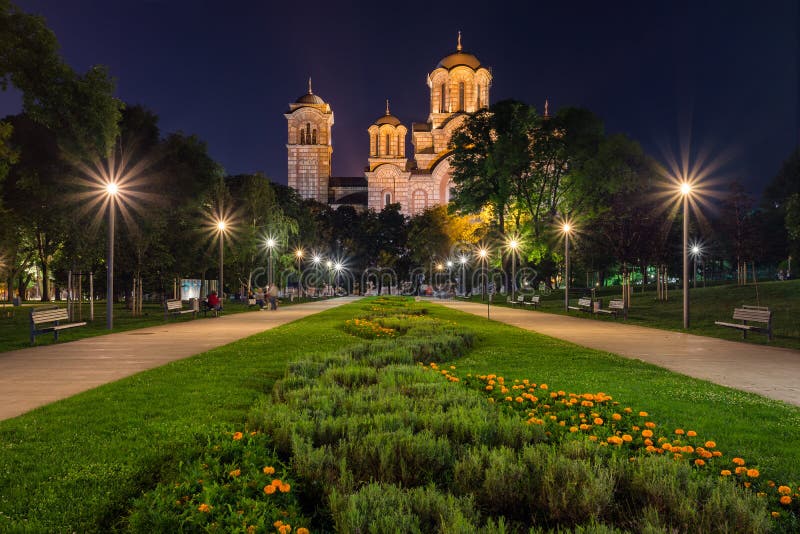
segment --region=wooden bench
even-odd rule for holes
[[[30,313],[31,331],[31,345],[35,345],[35,336],[43,334],[53,332],[55,341],[58,341],[58,335],[61,330],[83,326],[88,323],[82,322],[63,323],[62,321],[68,321],[69,319],[67,308],[51,307],[47,307],[33,308]],[[49,324],[49,326],[41,326]]]
[[[578,300],[578,306],[568,306],[568,309],[571,310],[582,311],[588,313],[593,313],[593,303],[591,297],[583,297]]]
[[[715,321],[715,325],[742,330],[743,338],[746,339],[748,331],[753,331],[766,334],[768,341],[771,341],[772,322],[771,324],[772,313],[768,308],[753,306],[743,306],[740,308],[735,308],[733,314],[733,320],[743,321],[740,323],[731,323],[719,321]],[[758,325],[747,324],[750,322],[762,323]]]
[[[623,299],[611,299],[607,309],[600,308],[595,311],[599,313],[613,315],[616,319],[619,313],[623,313],[623,316],[626,317],[627,313]]]
[[[192,308],[183,309],[182,302],[180,299],[168,299],[164,301],[165,317],[165,321],[169,315],[181,315],[187,313],[191,313],[196,316],[197,310],[193,304],[197,301],[192,301]]]
[[[540,304],[540,295],[534,295],[529,299],[531,300],[523,302],[524,305],[534,307],[532,308],[537,309]]]

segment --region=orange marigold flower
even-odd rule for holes
[[[644,442],[645,445],[648,446],[653,446],[653,444],[652,440],[648,439],[645,439]]]
[[[653,432],[651,430],[647,429],[643,431],[642,432],[642,436],[646,438],[649,438],[653,436]]]
[[[544,384],[540,384],[539,387],[541,389],[546,390],[548,389],[548,385],[546,383]]]
[[[713,441],[708,441],[705,443],[705,447],[711,449],[716,447],[716,443]]]
[[[742,466],[746,463],[744,459],[737,457],[735,458],[733,458],[732,462],[737,465]]]
[[[657,425],[653,422],[646,422],[644,426],[650,429],[657,427],[655,426]]]
[[[241,471],[240,469],[237,469],[230,471],[229,475],[232,477],[237,477],[241,475]]]
[[[784,505],[788,505],[791,504],[792,500],[790,496],[786,495],[780,497],[780,503]]]
[[[271,485],[277,488],[279,486],[283,484],[283,482],[279,479],[273,479],[271,483]]]
[[[602,425],[604,421],[603,420],[602,418],[598,417],[597,417],[592,421],[597,425]]]
[[[578,427],[572,426],[571,426],[569,430],[569,432],[574,433],[578,431],[579,430]]]
[[[243,437],[243,433],[241,432],[235,432],[233,435],[233,440],[241,440]]]
[[[622,436],[622,440],[625,442],[631,442],[633,437],[627,434],[623,434]]]
[[[773,518],[777,518],[780,517],[780,513],[776,511],[772,511],[771,514],[771,515]]]
[[[274,467],[270,466],[265,466],[262,471],[263,471],[264,474],[270,475],[275,473],[275,471]]]
[[[289,534],[291,531],[291,525],[287,524],[285,524],[279,528],[279,534]]]
[[[628,407],[624,408],[624,410],[626,413],[632,413],[632,409]]]
[[[597,436],[591,435],[593,436],[589,436],[589,440],[592,441],[596,441],[598,440]]]
[[[717,457],[718,457],[722,456],[722,452],[717,450],[712,452],[712,456]]]
[[[778,489],[778,493],[783,495],[787,495],[791,494],[791,488],[788,486],[781,485]]]
[[[677,435],[681,435],[685,434],[685,431],[682,429],[679,428],[674,431],[674,433]]]
[[[749,482],[744,482],[743,484],[745,488],[749,488],[751,487],[751,483]]]
[[[198,506],[198,511],[205,513],[209,513],[211,511],[212,507],[205,503],[203,503]]]
[[[760,474],[758,470],[756,469],[748,469],[746,473],[748,477],[752,478],[756,478],[759,477]]]
[[[264,493],[270,495],[275,493],[276,489],[276,487],[272,485],[268,485],[263,488]]]
[[[648,413],[644,411],[640,411],[639,414],[639,416],[643,417],[647,417],[648,415]]]
[[[274,522],[273,525],[275,528],[280,528],[283,524],[284,523],[280,520],[278,520]]]
[[[732,474],[730,470],[725,469],[721,471],[721,476],[729,476]]]
[[[289,492],[291,488],[290,484],[286,483],[282,484],[278,487],[278,488],[281,493],[287,493]]]
[[[739,466],[735,468],[735,472],[737,475],[744,474],[746,473],[747,469],[747,468],[743,466]]]
[[[701,459],[696,459],[694,462],[695,465],[699,466],[703,466],[705,465],[705,461]]]
[[[614,421],[618,421],[622,419],[622,417],[620,414],[616,413],[615,412],[612,416],[612,418]]]
[[[487,385],[485,388],[486,391],[491,391],[493,390],[493,386],[491,385]]]
[[[296,530],[296,534],[310,534],[308,529],[304,527],[301,527]]]
[[[690,430],[687,432],[687,436],[690,437],[696,437],[697,435],[696,431]]]

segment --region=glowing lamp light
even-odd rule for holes
[[[226,224],[225,221],[218,221],[217,225],[217,229],[222,232],[224,232],[226,228]]]
[[[691,184],[687,182],[683,182],[680,186],[680,191],[683,196],[690,194],[692,190]]]
[[[569,223],[565,223],[562,228],[563,232],[568,234],[569,233],[571,232],[572,228],[570,224]]]
[[[275,247],[276,243],[276,241],[272,238],[268,238],[266,241],[266,245],[268,248],[272,248]]]
[[[110,182],[105,186],[106,191],[109,195],[114,196],[119,192],[119,188],[116,182]]]
[[[461,257],[460,255],[459,262],[463,265],[465,265],[468,261],[468,260],[467,256],[463,255]]]
[[[337,262],[334,266],[335,270],[337,271],[341,271],[343,268],[343,264]]]
[[[516,250],[519,246],[519,242],[515,239],[511,239],[508,244],[509,246],[512,250]]]
[[[331,268],[333,267],[333,262],[329,260],[326,263],[326,267],[330,269]]]
[[[318,255],[314,255],[312,259],[313,263],[318,265],[322,260],[322,258]]]
[[[699,255],[701,250],[699,246],[695,245],[691,248],[691,253],[694,255]]]
[[[478,252],[479,256],[482,258],[486,258],[487,254],[488,256],[488,252],[485,248],[481,248]]]
[[[446,264],[448,268],[451,268],[453,266],[453,262],[448,260]]]
[[[295,251],[295,255],[298,259],[302,259],[304,255],[304,251],[302,249],[298,249]]]

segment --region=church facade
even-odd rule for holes
[[[389,204],[400,203],[402,213],[409,216],[448,202],[452,183],[452,174],[449,163],[449,144],[453,131],[460,126],[468,114],[488,106],[492,74],[474,55],[463,51],[459,34],[456,51],[443,58],[426,78],[430,93],[430,112],[426,122],[411,124],[412,157],[407,157],[406,140],[409,130],[400,119],[391,114],[388,101],[384,113],[368,127],[369,151],[363,177],[331,177],[332,144],[331,140],[334,115],[330,104],[314,93],[309,79],[308,92],[289,105],[286,115],[288,128],[288,185],[293,188],[305,199],[313,199],[333,206],[350,205],[360,209],[372,209],[379,211]]]

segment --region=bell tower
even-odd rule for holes
[[[328,187],[331,174],[331,159],[332,155],[331,130],[334,123],[334,115],[329,104],[312,91],[311,78],[308,80],[308,92],[289,105],[289,111],[283,115],[287,118],[288,134],[287,145],[288,185],[294,189],[305,199],[312,199],[324,203],[328,203]]]

